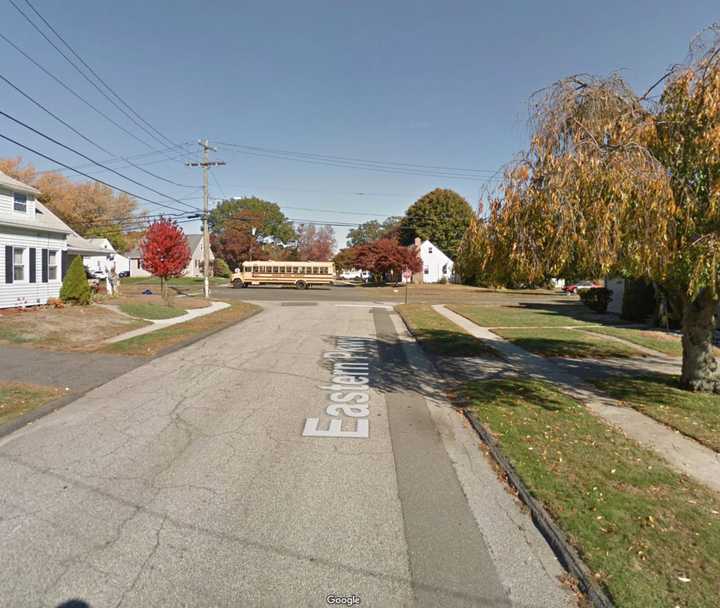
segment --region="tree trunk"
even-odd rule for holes
[[[681,384],[687,390],[707,392],[720,392],[720,368],[714,354],[713,347],[713,340],[716,328],[715,317],[718,300],[712,296],[709,290],[702,290],[694,300],[685,302],[682,321],[682,334],[683,354]]]
[[[167,279],[164,277],[160,277],[161,291],[161,296],[165,303],[167,304]]]

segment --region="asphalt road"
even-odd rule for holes
[[[216,286],[212,288],[212,296],[222,300],[234,300],[265,302],[298,301],[327,302],[352,302],[401,303],[405,301],[406,292],[404,287],[347,285],[316,286],[306,290],[300,290],[290,286],[273,286],[265,285],[236,289],[229,286]],[[522,302],[553,306],[579,303],[579,298],[555,292],[536,290],[521,291],[517,290],[498,291],[455,285],[411,285],[407,291],[408,303],[454,303],[491,305],[512,304]]]
[[[137,368],[92,391],[61,410],[0,440],[0,606],[58,606],[74,598],[93,608],[131,606],[175,607],[304,606],[413,606],[564,607],[574,605],[574,596],[558,582],[562,571],[532,523],[498,481],[472,432],[438,395],[434,371],[390,309],[354,304],[292,302],[268,305],[263,313],[209,338]],[[328,596],[345,598],[344,603],[329,604]]]

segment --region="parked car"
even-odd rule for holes
[[[125,278],[130,276],[130,272],[129,270],[127,271],[123,271],[118,274],[119,278]]]
[[[571,294],[576,294],[582,291],[585,291],[594,288],[598,288],[603,287],[603,285],[592,281],[582,281],[572,284],[566,285],[562,288],[563,292]]]

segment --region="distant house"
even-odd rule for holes
[[[196,277],[203,277],[204,254],[203,239],[202,234],[187,234],[186,239],[191,252],[191,259],[183,272],[183,276]],[[142,262],[142,254],[140,248],[136,247],[127,254],[129,261],[129,269],[131,277],[144,277],[151,276],[151,273],[144,269]],[[209,254],[210,264],[210,272],[212,275],[212,269],[214,258],[215,257],[211,249]]]
[[[130,260],[126,257],[118,253],[108,239],[104,238],[88,238],[87,241],[107,253],[87,256],[84,256],[84,264],[87,269],[94,273],[104,273],[114,265],[117,274],[130,271]]]
[[[77,234],[38,200],[40,191],[0,172],[0,308],[17,307],[46,304],[49,299],[58,297],[64,276],[74,257],[101,253],[100,249]]]
[[[435,283],[454,280],[454,262],[429,240],[420,241],[422,240],[416,237],[414,246],[422,262],[422,270],[412,276],[412,282],[417,283]]]

